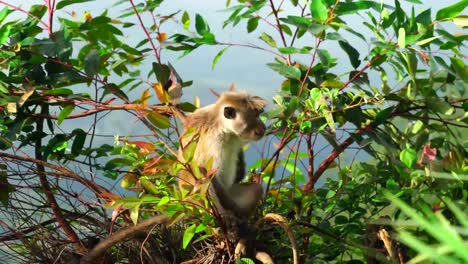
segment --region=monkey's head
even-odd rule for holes
[[[237,135],[244,141],[257,140],[264,136],[266,129],[266,127],[259,117],[267,103],[265,100],[257,96],[251,96],[243,92],[227,92],[221,95],[221,96],[216,104],[219,110],[220,118],[222,121],[222,127],[224,127],[225,133],[231,133]]]

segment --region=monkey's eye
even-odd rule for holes
[[[236,116],[236,110],[232,107],[225,107],[224,110],[224,114],[225,118],[230,119],[234,119]]]

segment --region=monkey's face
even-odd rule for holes
[[[232,105],[224,105],[222,109],[222,117],[226,131],[224,132],[232,133],[238,136],[245,141],[258,140],[265,135],[266,127],[259,117],[259,115],[263,112],[263,108],[261,109],[253,109],[245,106],[248,104],[238,106]]]

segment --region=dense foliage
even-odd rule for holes
[[[421,0],[368,1],[311,0],[307,1],[242,0],[226,3],[227,17],[222,28],[245,27],[247,34],[258,36],[256,43],[229,43],[217,38],[204,17],[189,10],[168,14],[162,13],[163,0],[118,0],[112,8],[122,11],[116,18],[107,12],[76,14],[73,7],[87,4],[85,0],[45,0],[37,5],[27,6],[0,0],[0,146],[1,256],[10,262],[63,263],[84,254],[118,230],[158,216],[168,216],[163,225],[147,225],[146,231],[129,234],[126,241],[117,241],[105,255],[107,263],[123,262],[176,263],[189,260],[202,263],[232,262],[232,245],[226,244],[219,217],[210,210],[211,204],[203,193],[187,194],[176,189],[177,171],[188,166],[198,178],[208,177],[194,165],[177,162],[178,139],[182,131],[170,109],[171,98],[167,90],[172,85],[191,87],[161,55],[168,50],[180,53],[182,61],[201,46],[220,48],[211,66],[227,62],[219,59],[231,48],[259,49],[272,55],[265,65],[285,79],[275,87],[274,106],[263,116],[269,125],[269,139],[276,143],[251,166],[252,174],[261,178],[267,193],[253,221],[271,212],[282,217],[258,222],[256,247],[263,248],[278,263],[293,263],[292,247],[297,250],[300,263],[327,263],[420,262],[455,263],[468,262],[468,121],[467,16],[462,14],[468,1],[461,0],[436,11]],[[126,120],[137,120],[147,131],[141,135],[106,137],[99,132],[100,125],[116,111]],[[179,107],[188,113],[199,106],[195,103],[182,102]],[[193,146],[182,153],[188,161],[193,154]],[[164,31],[167,24],[178,28],[177,33]],[[128,34],[141,37],[128,43]],[[252,263],[248,258],[237,263]],[[206,205],[193,204],[194,199]]]

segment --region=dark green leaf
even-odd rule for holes
[[[247,31],[248,33],[252,32],[257,28],[259,20],[259,17],[253,17],[249,19],[247,23]]]
[[[74,104],[68,104],[70,105],[66,105],[60,112],[57,119],[58,124],[61,124],[65,118],[69,116],[70,113],[74,110],[75,106]]]
[[[212,64],[212,69],[214,69],[217,63],[220,58],[228,48],[230,46],[226,47],[220,50],[215,57]]]
[[[288,66],[283,64],[275,63],[271,63],[267,64],[270,68],[278,72],[282,75],[288,78],[298,79],[298,81],[301,77],[301,73],[300,69],[297,68],[292,66]]]
[[[390,116],[393,112],[394,108],[392,105],[391,107],[389,107],[380,111],[379,112],[376,116],[375,119],[375,125],[378,125],[384,123]]]
[[[359,52],[347,42],[343,41],[339,41],[339,44],[342,49],[346,52],[350,60],[352,66],[356,69],[361,63],[361,61],[359,59]]]
[[[195,24],[196,30],[199,35],[204,35],[211,32],[209,26],[202,16],[198,14],[196,14],[195,20]]]
[[[152,65],[153,70],[156,76],[156,78],[163,86],[169,81],[170,75],[170,70],[169,66],[165,64],[161,64],[154,62]]]
[[[439,20],[450,18],[452,18],[456,16],[465,9],[468,5],[468,0],[462,0],[452,5],[439,10],[436,15],[436,19]]]
[[[271,36],[266,33],[262,32],[260,38],[262,40],[270,46],[276,48],[277,46],[276,42],[275,41]]]
[[[79,155],[84,145],[86,137],[86,133],[84,130],[80,129],[76,129],[71,133],[75,135],[75,138],[72,144],[71,151],[72,154],[76,156]]]
[[[64,95],[62,96],[72,95],[73,93],[73,91],[67,88],[55,88],[57,89],[47,90],[44,91],[44,95]]]
[[[92,0],[63,0],[59,2],[58,3],[56,6],[57,11],[58,10],[66,6],[78,3],[88,2],[90,1],[94,1]]]
[[[377,11],[380,11],[381,6],[380,2],[370,1],[351,1],[349,2],[339,2],[335,12],[340,15],[350,14],[354,14],[357,12],[361,10],[365,10],[371,8]]]
[[[100,58],[99,53],[96,49],[92,49],[86,56],[84,60],[84,69],[86,74],[90,76],[94,76],[98,71],[99,67],[99,62]]]
[[[328,16],[328,10],[323,0],[313,0],[310,5],[310,9],[311,11],[312,17],[320,22],[323,22],[327,20]]]

